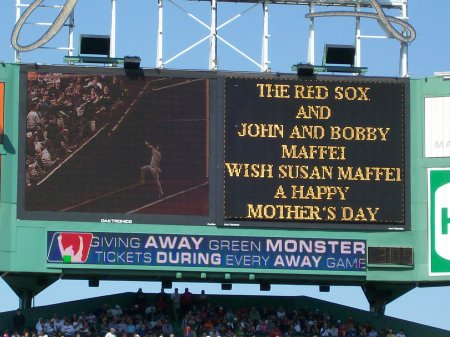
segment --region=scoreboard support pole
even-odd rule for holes
[[[19,298],[19,309],[29,309],[33,307],[33,302],[35,296],[61,278],[62,274],[34,273],[5,273],[2,277],[3,279]]]
[[[364,293],[369,303],[370,311],[374,313],[378,316],[384,316],[386,305],[405,294],[416,287],[416,285],[412,283],[399,284],[397,285],[391,283],[387,284],[383,284],[378,282],[376,283],[370,283],[362,287]]]

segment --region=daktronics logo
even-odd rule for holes
[[[65,232],[54,232],[50,238],[49,236],[48,262],[57,263],[85,263],[88,258],[91,245],[93,238],[93,233]]]
[[[101,219],[101,223],[110,223],[127,224],[132,224],[132,220],[126,219]]]
[[[435,223],[435,247],[436,253],[446,260],[450,260],[450,235],[449,231],[450,227],[450,182],[438,188],[435,193],[435,205],[434,209]]]

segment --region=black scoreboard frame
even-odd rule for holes
[[[111,68],[90,68],[41,66],[37,69],[33,66],[22,65],[20,81],[19,153],[18,196],[18,219],[25,220],[68,221],[76,221],[99,223],[107,222],[123,224],[161,224],[187,226],[214,226],[232,228],[242,228],[334,230],[361,230],[365,231],[410,230],[409,141],[409,79],[400,78],[329,76],[316,76],[299,79],[296,75],[288,74],[239,73],[196,71],[145,70],[132,75],[131,81],[138,81],[144,77],[159,78],[195,80],[206,82],[205,93],[208,115],[206,119],[207,134],[205,136],[207,164],[206,172],[208,201],[206,213],[192,215],[174,212],[174,214],[163,213],[137,214],[129,214],[121,212],[101,211],[96,212],[72,211],[56,211],[48,209],[28,209],[25,203],[27,186],[25,178],[26,146],[27,131],[25,126],[30,100],[27,96],[27,73],[47,74],[51,73],[86,76],[129,76],[123,69]],[[240,217],[227,216],[226,196],[228,192],[225,180],[227,145],[225,121],[229,112],[230,97],[227,97],[227,85],[239,83],[258,83],[289,84],[293,85],[305,83],[336,86],[340,84],[369,85],[375,83],[381,87],[390,85],[401,86],[404,96],[400,99],[403,105],[402,168],[403,209],[399,211],[402,215],[402,221],[317,221],[301,220],[297,221],[253,219],[247,219]]]
[[[297,93],[290,87],[297,85],[295,83],[315,85],[319,86],[326,82],[333,87],[344,86],[348,84],[356,86],[361,85],[377,84],[382,87],[386,86],[387,90],[378,98],[389,103],[389,86],[400,86],[401,96],[398,103],[403,104],[400,119],[403,125],[398,131],[401,132],[400,141],[402,142],[401,157],[396,159],[401,161],[402,181],[401,192],[403,196],[401,201],[400,218],[393,221],[365,222],[364,221],[359,223],[351,221],[345,222],[335,222],[319,220],[307,221],[285,220],[277,221],[276,217],[273,221],[262,219],[247,219],[242,217],[230,215],[227,220],[226,206],[223,214],[225,215],[224,226],[233,227],[237,226],[241,227],[264,228],[280,228],[341,230],[345,229],[352,230],[392,230],[397,231],[410,230],[410,151],[409,100],[410,95],[409,88],[409,79],[403,78],[370,77],[360,76],[307,76],[298,78],[297,76],[284,78],[280,76],[272,76],[269,82],[266,77],[254,75],[252,79],[247,76],[236,76],[231,79],[235,81],[230,87],[236,87],[240,81],[244,79],[258,85],[262,83],[264,85],[258,87],[257,92],[254,96],[260,95],[271,96],[270,101],[286,101],[293,98]],[[256,188],[243,185],[241,180],[238,189],[244,193],[253,193],[253,197],[261,191]],[[258,99],[264,99],[268,97],[254,97],[254,105],[259,107],[252,113],[267,116],[267,110],[259,108],[263,103],[258,102]],[[244,103],[242,99],[249,100],[248,96],[242,96],[236,99],[235,106],[246,104],[246,109],[250,106],[249,110],[252,110],[252,103]],[[279,109],[284,105],[271,102],[272,103],[272,111],[286,113],[286,110]],[[252,210],[255,217],[263,215],[264,208],[258,208],[254,207]],[[224,187],[224,197],[219,204],[226,205],[227,187],[225,182]],[[380,199],[389,198],[389,194],[382,190],[378,192]],[[224,98],[225,104],[224,110],[225,112],[225,128],[226,126],[226,115],[228,110],[227,105],[230,99]],[[272,195],[284,196],[274,186]],[[261,154],[263,162],[273,154],[269,150],[265,157]],[[274,128],[266,132],[269,133],[272,131],[272,139],[277,137],[273,135],[278,131]],[[227,145],[225,139],[224,148],[224,162],[227,160],[226,155],[226,149]],[[389,153],[379,153],[380,157],[385,155],[389,160]],[[231,128],[236,128],[236,124],[243,121],[238,119],[238,123],[232,123]],[[273,207],[268,210],[269,216],[273,215]],[[273,87],[277,83],[283,87],[277,89]],[[265,85],[268,83],[273,84],[270,89]],[[252,170],[251,166],[247,166],[248,172]],[[306,89],[301,94],[308,95]],[[315,94],[319,96],[324,93],[316,92]],[[292,109],[287,113],[296,113]],[[257,182],[258,178],[252,180],[252,182]],[[246,156],[248,154],[244,154],[241,158]],[[248,163],[253,164],[249,159]],[[256,140],[253,137],[251,141]],[[244,133],[241,129],[239,132]],[[237,169],[234,165],[233,169]],[[223,168],[224,171],[228,168]],[[315,93],[308,93],[312,95]],[[287,193],[285,188],[284,192]]]

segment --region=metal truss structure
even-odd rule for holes
[[[308,51],[308,64],[315,64],[315,22],[319,17],[342,16],[355,16],[354,44],[356,49],[355,58],[355,67],[361,67],[361,40],[365,38],[375,39],[396,38],[400,43],[399,68],[399,76],[404,77],[408,76],[408,45],[415,37],[415,30],[407,23],[408,19],[407,10],[408,0],[239,0],[196,0],[209,5],[210,9],[210,22],[203,21],[185,7],[191,1],[171,0],[157,0],[158,21],[156,55],[156,68],[163,68],[172,61],[184,55],[192,49],[205,42],[209,41],[209,70],[218,70],[218,52],[217,45],[219,41],[259,68],[260,72],[270,72],[269,45],[270,34],[269,29],[269,22],[270,6],[275,5],[307,5],[309,10],[306,16],[309,20]],[[172,4],[176,9],[180,10],[197,23],[207,28],[208,33],[203,37],[175,55],[170,57],[165,57],[163,47],[166,43],[164,32],[164,13],[168,3]],[[230,41],[221,36],[220,30],[230,24],[243,17],[244,13],[261,6],[263,10],[262,22],[261,51],[259,60],[247,54]],[[249,7],[222,23],[218,25],[218,6],[219,2],[248,3]],[[361,34],[361,21],[363,17],[375,19],[386,28],[386,34],[377,36]],[[69,56],[73,55],[73,43],[74,15],[73,10],[66,19],[64,26],[68,28],[68,46],[54,48],[67,50]],[[111,0],[111,49],[110,56],[115,58],[116,40],[116,0]],[[21,19],[23,9],[42,1],[36,0],[31,4],[24,4],[20,0],[16,0],[16,23]],[[347,12],[339,11],[317,12],[318,8],[345,7],[351,10]],[[64,8],[63,4],[69,0],[61,0],[62,5],[45,5],[39,4],[39,8]],[[398,10],[398,17],[386,16],[384,13],[383,9]],[[16,62],[20,62],[20,52],[16,50],[15,58]],[[397,32],[392,23],[400,25],[400,32]],[[30,24],[52,26],[52,23],[37,23]],[[371,8],[375,9],[376,13],[366,11]]]

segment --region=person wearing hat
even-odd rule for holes
[[[107,333],[106,333],[105,337],[116,337],[116,330],[114,328],[110,328],[109,332]]]

